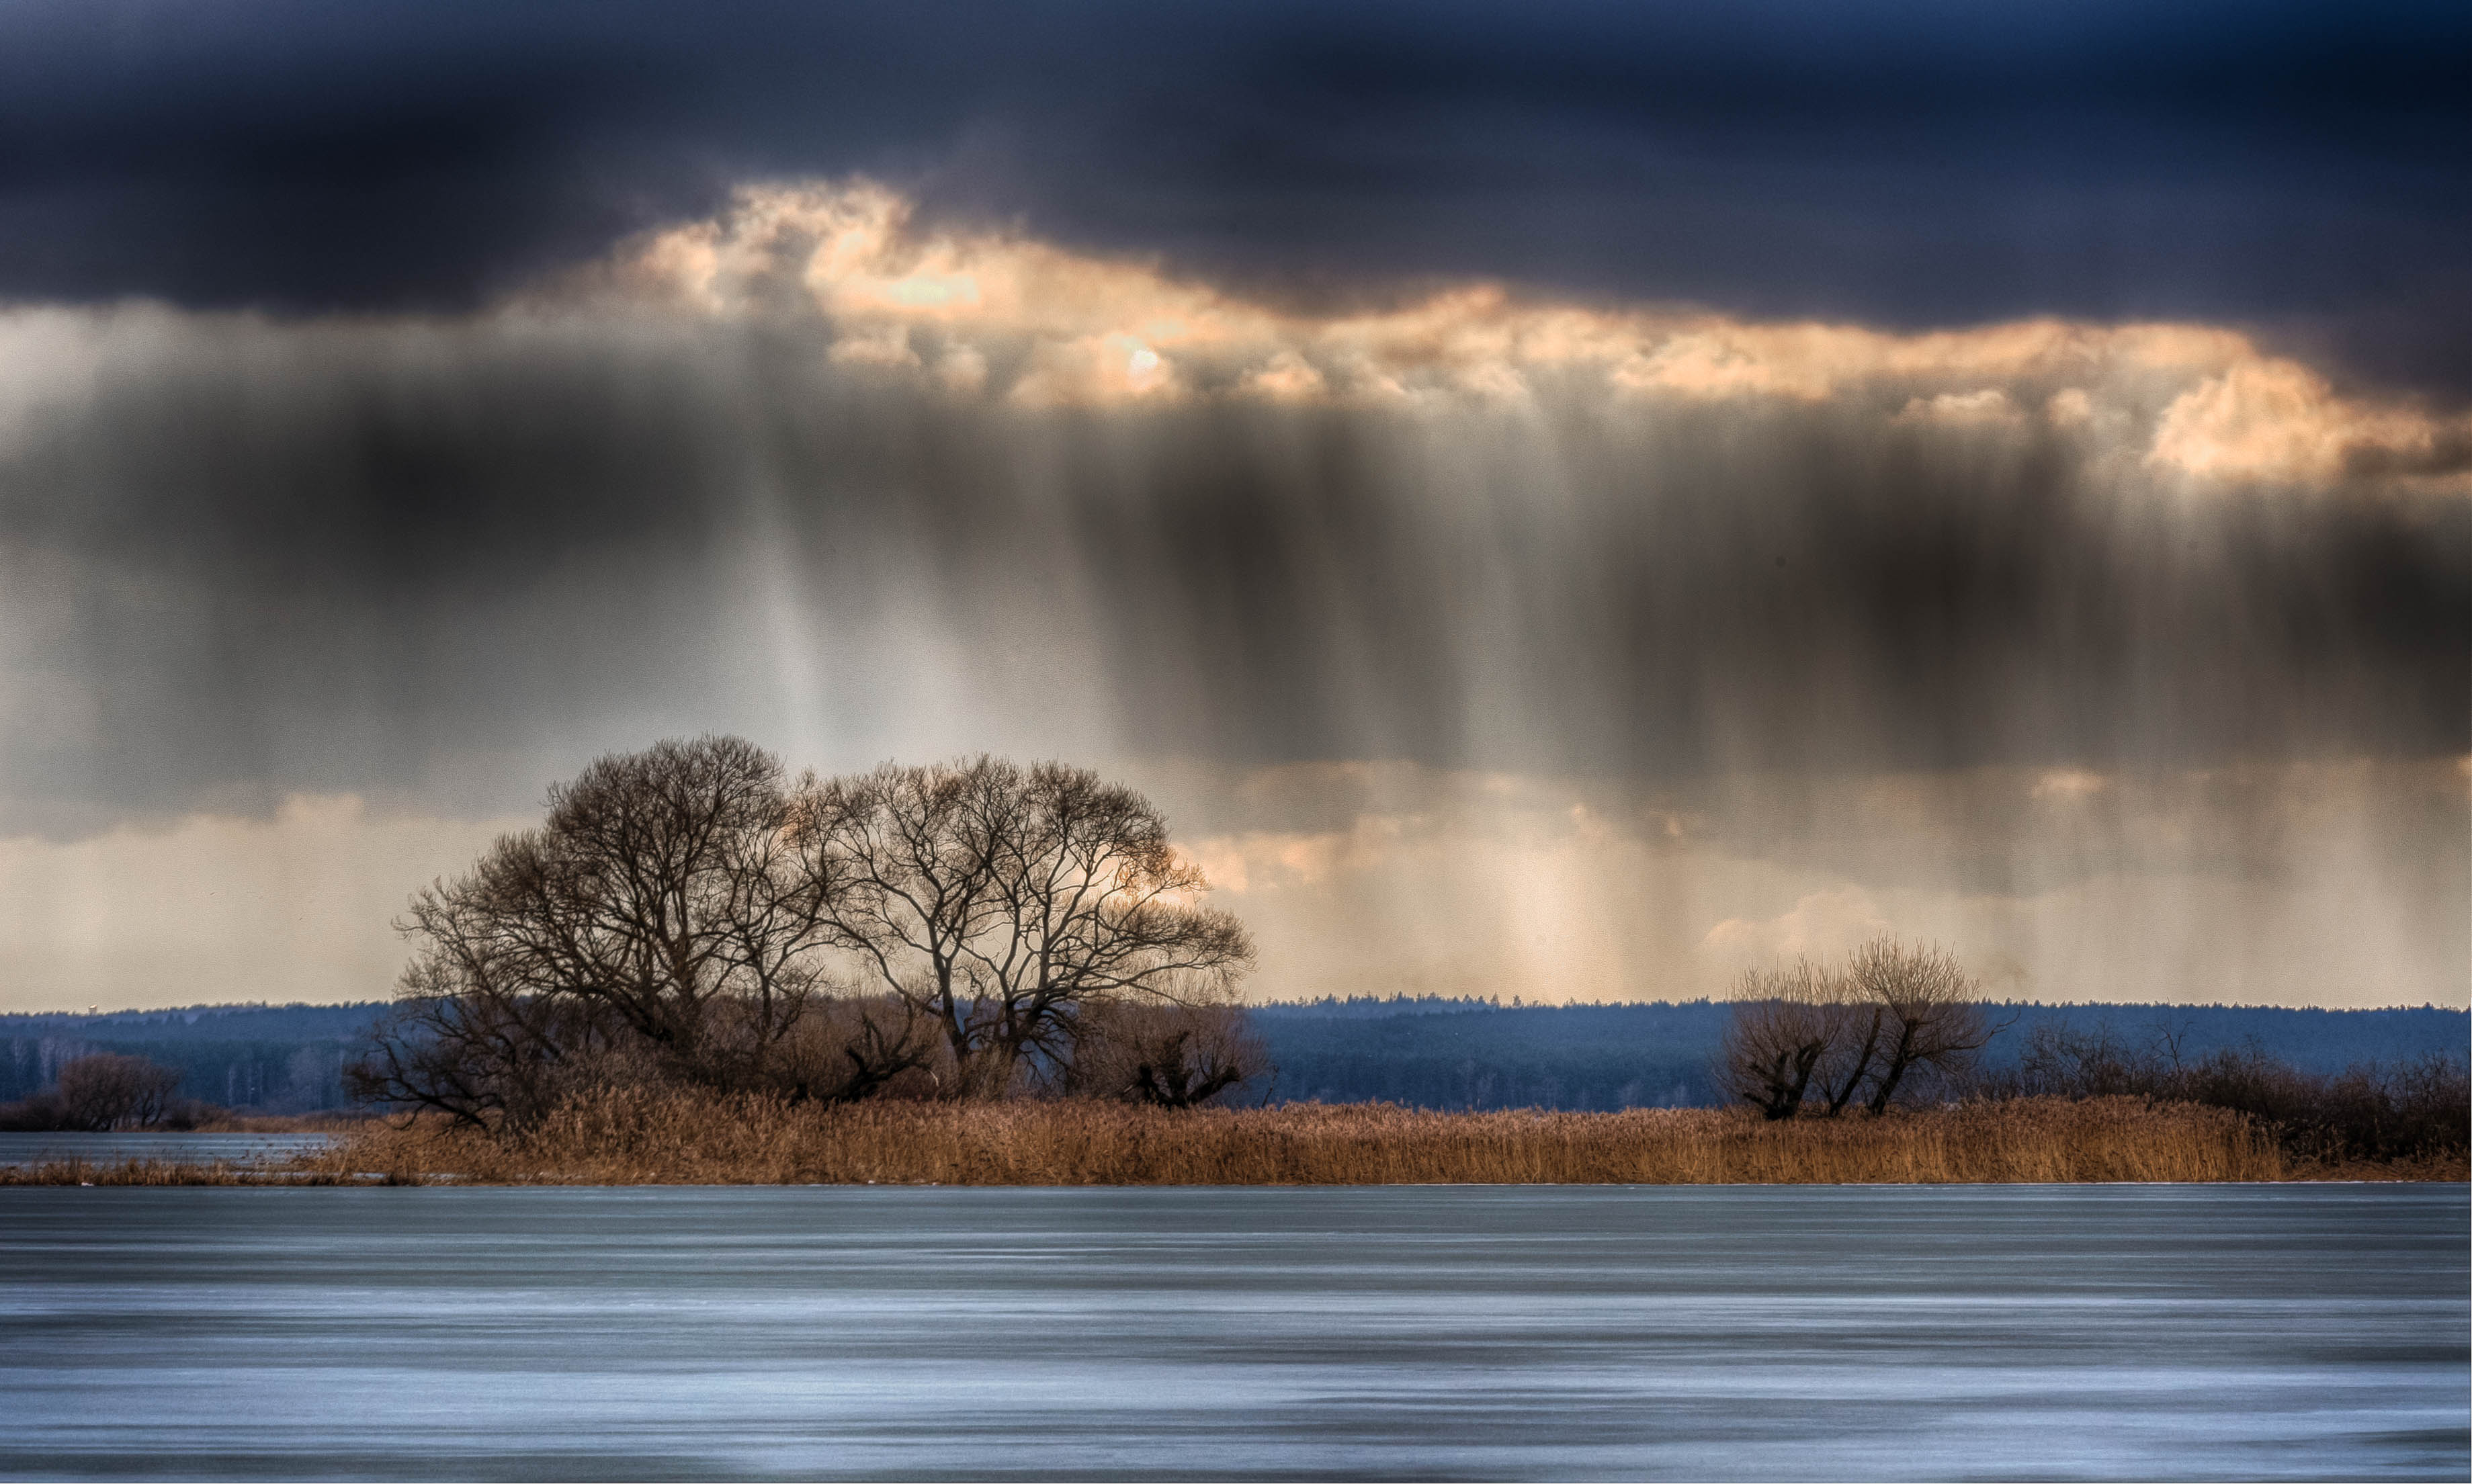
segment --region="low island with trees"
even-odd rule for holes
[[[341,1126],[329,1148],[278,1165],[217,1168],[149,1161],[0,1169],[6,1181],[1211,1183],[2256,1180],[2329,1174],[2464,1179],[2467,1121],[2464,1059],[2441,1054],[2314,1075],[2247,1048],[2189,1057],[2169,1033],[2143,1045],[2040,1025],[2022,1032],[1948,951],[1882,938],[1829,965],[1798,960],[1744,977],[1710,1072],[1726,1107],[1464,1111],[1273,1100],[1272,1064],[1239,995],[1255,948],[1141,794],[1078,767],[981,757],[830,779],[789,774],[776,757],[739,738],[710,737],[602,758],[550,792],[543,824],[502,838],[466,872],[417,892],[399,925],[415,949],[394,1002],[345,1076],[371,1116]],[[103,1054],[65,1066],[46,1105],[14,1104],[20,1119],[92,1129],[154,1125],[175,1116],[173,1082],[136,1057]],[[1987,1067],[1983,1054],[2003,1034],[2023,1036],[2017,1056]]]

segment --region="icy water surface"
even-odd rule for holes
[[[127,1133],[0,1133],[0,1166],[28,1166],[73,1160],[114,1165],[131,1159],[205,1165],[279,1159],[322,1147],[332,1136],[324,1134],[232,1134],[147,1132]]]
[[[0,1190],[0,1473],[39,1476],[596,1477],[864,1476],[1971,1478],[2463,1478],[2472,1468],[2468,1198],[2462,1186],[2032,1188],[714,1189],[41,1189]]]

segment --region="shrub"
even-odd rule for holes
[[[57,1083],[57,1095],[63,1127],[93,1131],[152,1126],[161,1121],[172,1106],[172,1096],[181,1074],[176,1070],[159,1067],[144,1057],[112,1053],[95,1053],[74,1059],[61,1067]]]
[[[2295,1157],[2329,1163],[2459,1160],[2472,1150],[2472,1083],[2465,1058],[2434,1053],[2396,1064],[2358,1063],[2332,1076],[2313,1073],[2268,1054],[2254,1045],[2184,1061],[2168,1035],[2157,1034],[2143,1044],[2127,1043],[2106,1025],[2088,1031],[2046,1025],[2029,1035],[2016,1067],[1979,1079],[1974,1092],[1992,1098],[2046,1096],[2073,1099],[2126,1095],[2229,1109],[2253,1119]]]

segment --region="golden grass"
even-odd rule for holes
[[[261,1134],[275,1133],[342,1133],[362,1127],[372,1119],[370,1114],[330,1110],[316,1113],[284,1115],[236,1114],[226,1110],[196,1123],[191,1132]]]
[[[1521,1112],[1447,1114],[1379,1105],[1294,1105],[1277,1109],[1171,1111],[1071,1100],[970,1104],[877,1102],[832,1109],[765,1099],[621,1091],[575,1103],[526,1135],[504,1140],[431,1124],[358,1126],[321,1153],[274,1165],[196,1170],[193,1180],[140,1163],[83,1170],[93,1184],[329,1182],[632,1185],[636,1184],[1284,1185],[1429,1183],[1961,1183],[2275,1180],[2290,1172],[2272,1141],[2237,1114],[2126,1098],[1971,1105],[1873,1119],[1768,1122],[1743,1111],[1646,1110],[1607,1114]],[[0,1183],[65,1183],[49,1170],[0,1172]]]
[[[1596,1114],[1524,1112],[1447,1114],[1371,1104],[1179,1112],[1081,1100],[963,1104],[887,1101],[826,1109],[760,1098],[624,1090],[575,1103],[526,1135],[503,1140],[431,1123],[349,1125],[324,1152],[268,1164],[192,1166],[149,1160],[0,1171],[0,1184],[546,1184],[1348,1185],[1412,1183],[1728,1184],[2178,1182],[2310,1178],[2464,1179],[2460,1162],[2411,1166],[2322,1167],[2292,1162],[2258,1125],[2227,1110],[2123,1097],[2075,1102],[2035,1098],[1860,1119],[1764,1121],[1747,1111],[1693,1109]]]
[[[2286,1159],[2292,1172],[2287,1178],[2328,1181],[2391,1183],[2398,1182],[2436,1183],[2465,1183],[2472,1180],[2472,1159],[2463,1150],[2386,1161],[2358,1160],[2325,1161]]]
[[[27,1166],[0,1167],[0,1186],[136,1186],[158,1187],[434,1183],[435,1176],[408,1182],[322,1168],[302,1168],[300,1161],[193,1163],[160,1159],[98,1161],[71,1158]]]

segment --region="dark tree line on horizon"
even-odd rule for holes
[[[1391,1101],[1432,1109],[1557,1108],[1577,1111],[1652,1106],[1708,1106],[1736,1100],[1718,1087],[1713,1057],[1734,1006],[1727,1001],[1533,1003],[1427,996],[1247,1003],[1245,1017],[1277,1072],[1248,1086],[1246,1100]],[[59,1068],[80,1056],[107,1052],[140,1056],[181,1073],[180,1095],[247,1115],[288,1115],[345,1108],[342,1069],[359,1054],[386,1001],[325,1005],[194,1005],[171,1009],[0,1014],[0,1111],[53,1087]],[[1990,1012],[2016,1023],[1978,1055],[1975,1079],[2005,1086],[2039,1045],[2054,1038],[2101,1043],[2169,1060],[2167,1042],[2185,1065],[2226,1053],[2276,1062],[2309,1077],[2337,1077],[2351,1068],[2459,1055],[2471,1032],[2466,1010],[2427,1007],[2345,1010],[2112,1003],[2007,1003]]]

